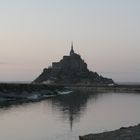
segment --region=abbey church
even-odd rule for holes
[[[53,62],[51,67],[47,68],[44,69],[40,76],[36,79],[35,79],[33,83],[52,84],[73,85],[71,84],[83,85],[108,84],[112,84],[114,83],[112,79],[105,78],[99,75],[95,72],[90,71],[87,67],[87,65],[81,57],[80,55],[75,53],[73,48],[73,44],[72,42],[71,47],[70,54],[67,56],[63,56],[63,59],[58,62]]]

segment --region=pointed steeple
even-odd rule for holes
[[[70,56],[74,54],[73,43],[72,41],[71,46]]]

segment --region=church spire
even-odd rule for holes
[[[71,46],[70,56],[74,54],[73,43],[72,41]]]

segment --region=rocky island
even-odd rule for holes
[[[63,56],[63,59],[58,62],[53,62],[51,67],[47,68],[45,68],[39,77],[34,80],[33,83],[36,84],[54,84],[71,85],[105,85],[114,84],[113,80],[103,77],[96,72],[94,72],[90,71],[87,67],[87,65],[84,61],[79,54],[75,53],[73,47],[73,43],[71,44],[71,48],[70,55],[68,56]]]

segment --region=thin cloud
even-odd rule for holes
[[[2,61],[1,60],[0,65],[19,65],[19,64],[12,62],[8,62]]]
[[[0,65],[4,65],[9,64],[8,62],[0,62]]]

